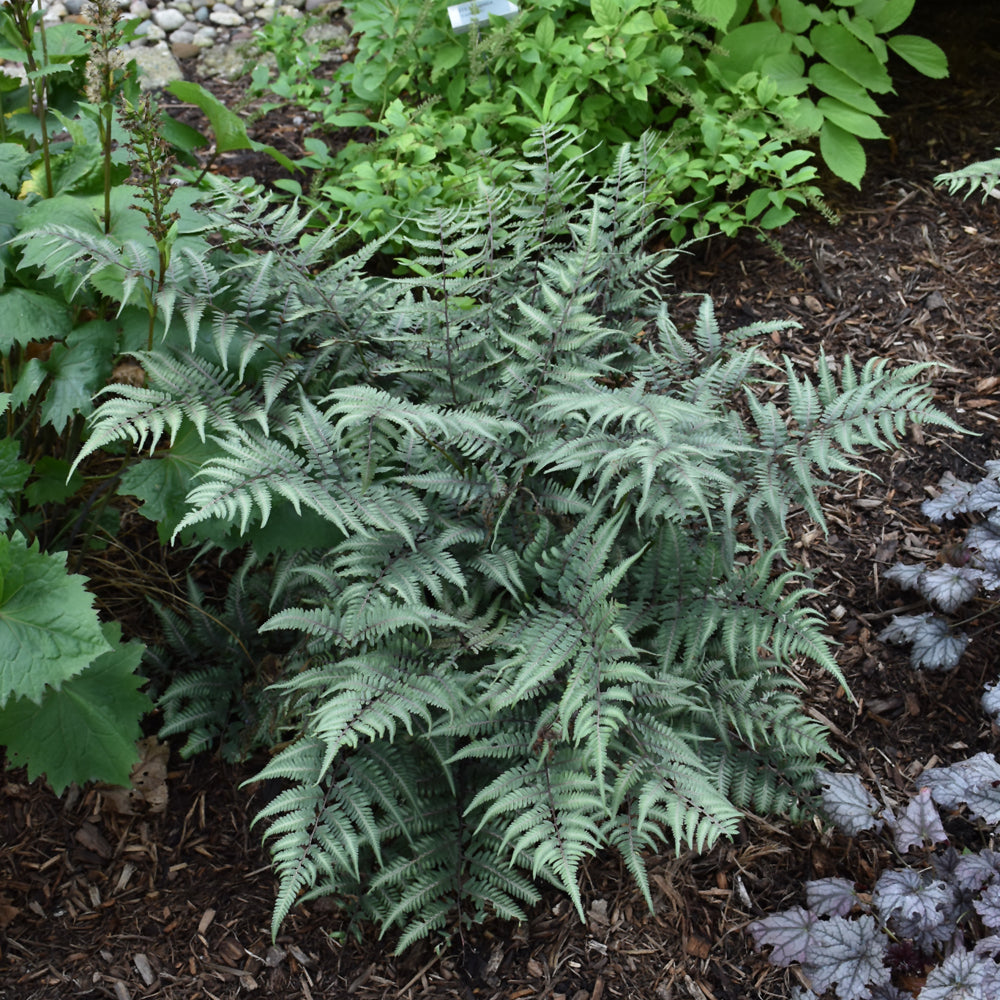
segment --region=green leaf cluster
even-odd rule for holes
[[[83,577],[65,572],[65,554],[44,554],[16,533],[0,536],[0,745],[5,745],[13,765],[27,764],[30,780],[43,773],[58,794],[70,783],[98,779],[126,785],[136,756],[135,742],[140,736],[139,719],[152,705],[138,690],[144,679],[134,675],[143,651],[139,643],[120,644],[121,630],[117,625],[100,625]]]
[[[366,137],[331,153],[319,136],[308,139],[302,164],[318,171],[306,190],[298,181],[282,182],[295,195],[307,195],[322,212],[341,207],[357,220],[362,237],[388,232],[403,219],[431,207],[473,198],[479,184],[515,183],[526,136],[541,125],[557,125],[576,138],[569,156],[583,152],[591,174],[608,170],[617,147],[653,129],[664,139],[651,164],[651,197],[677,216],[675,239],[688,227],[700,234],[716,228],[730,235],[745,226],[774,229],[819,197],[814,146],[831,172],[858,187],[866,167],[862,140],[884,138],[876,96],[892,90],[887,64],[893,52],[930,76],[946,75],[946,59],[936,44],[916,36],[892,34],[909,16],[914,0],[841,0],[819,3],[788,0],[592,0],[589,4],[539,0],[511,21],[491,16],[490,24],[456,37],[442,5],[426,0],[358,0],[350,6],[358,53],[329,78],[321,70],[321,48],[304,49],[279,19],[262,29],[258,45],[278,58],[276,75],[259,63],[251,76],[258,91],[277,93],[312,111],[323,128],[363,127]]]
[[[752,345],[773,323],[723,333],[707,300],[691,332],[675,327],[663,298],[671,255],[651,254],[650,147],[623,147],[608,179],[589,183],[566,138],[542,129],[518,164],[519,192],[486,189],[475,204],[417,219],[410,271],[393,279],[365,271],[378,243],[319,268],[347,232],[310,233],[297,210],[219,183],[213,205],[220,240],[200,262],[197,286],[163,287],[191,342],[139,354],[150,384],[107,392],[94,415],[83,455],[128,440],[141,448],[184,440],[190,430],[216,447],[195,472],[176,531],[212,523],[248,534],[307,516],[322,529],[276,564],[265,629],[295,640],[276,678],[287,739],[260,774],[287,786],[261,813],[279,881],[274,931],[297,899],[333,894],[344,908],[400,932],[398,947],[491,914],[518,920],[536,898],[539,879],[561,887],[582,914],[581,868],[595,852],[614,848],[649,900],[644,852],[674,845],[703,849],[735,831],[743,810],[799,812],[826,743],[823,729],[802,710],[797,665],[806,659],[840,678],[806,579],[783,563],[787,517],[802,508],[822,524],[817,494],[825,476],[853,467],[860,448],[892,446],[912,420],[945,422],[916,380],[923,368],[819,361],[816,374],[769,366]],[[82,249],[58,267],[93,276],[93,255]],[[201,339],[199,320],[212,310],[214,339]]]

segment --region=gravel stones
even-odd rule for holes
[[[279,14],[295,16],[299,13],[321,11],[333,14],[342,8],[339,0],[189,0],[115,0],[124,17],[139,19],[130,54],[139,64],[144,89],[157,89],[176,79],[185,78],[177,61],[198,58],[198,73],[233,77],[241,73],[247,62],[246,45],[254,30]],[[69,17],[80,23],[89,20],[90,0],[38,0],[49,24]],[[343,39],[346,48],[349,32],[341,23],[319,25],[332,30],[325,37]],[[241,51],[227,51],[238,46]]]

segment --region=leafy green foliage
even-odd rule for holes
[[[593,185],[581,210],[577,162],[558,167],[566,140],[541,131],[520,170],[520,197],[493,190],[474,206],[424,218],[409,278],[374,278],[362,270],[377,244],[318,271],[339,233],[302,240],[303,219],[256,193],[219,184],[214,208],[222,244],[201,262],[200,285],[177,312],[197,317],[212,304],[217,357],[168,349],[140,354],[149,387],[116,387],[98,407],[82,455],[127,439],[140,447],[182,441],[188,427],[220,447],[197,471],[178,530],[213,522],[248,533],[306,511],[326,526],[326,535],[280,563],[263,630],[297,637],[279,677],[285,723],[301,734],[278,751],[261,775],[291,783],[262,813],[280,881],[274,930],[301,893],[355,899],[356,914],[402,930],[399,945],[490,913],[519,918],[538,878],[562,887],[581,912],[580,867],[597,849],[615,847],[649,898],[642,852],[668,844],[705,848],[735,829],[743,808],[797,812],[826,744],[822,728],[802,712],[793,666],[804,657],[837,674],[819,615],[804,603],[811,592],[796,571],[778,571],[792,504],[823,518],[816,499],[821,474],[851,468],[858,448],[890,446],[912,419],[943,421],[915,380],[923,368],[843,364],[838,377],[823,358],[814,381],[788,363],[777,383],[763,379],[764,359],[743,343],[777,328],[769,323],[723,334],[707,300],[690,335],[674,327],[660,294],[671,257],[649,254],[649,148],[624,149],[609,180]],[[77,274],[92,274],[97,242],[75,262]],[[39,255],[67,241],[38,233]],[[74,261],[58,249],[59,270],[74,270]],[[180,304],[181,287],[162,291]]]
[[[134,674],[143,650],[137,642],[121,647],[119,627],[100,624],[82,577],[65,572],[65,553],[44,554],[16,533],[9,537],[0,534],[0,746],[5,744],[14,764],[27,764],[30,778],[43,774],[58,794],[72,781],[102,780],[126,784],[135,755],[135,740],[141,735],[138,720],[152,705],[137,689],[144,681]]]
[[[243,760],[259,748],[268,748],[280,741],[279,728],[283,716],[281,695],[268,687],[290,644],[277,635],[261,635],[258,630],[265,619],[270,592],[270,577],[250,558],[233,577],[221,608],[209,604],[192,578],[188,580],[188,611],[183,615],[166,607],[155,606],[164,634],[164,647],[147,649],[145,660],[152,683],[165,686],[156,703],[163,713],[160,739],[186,733],[186,740],[179,752],[186,758],[217,747],[224,760]]]
[[[362,127],[375,130],[375,141],[351,142],[331,155],[320,138],[307,139],[305,164],[321,171],[306,193],[297,181],[281,185],[297,194],[307,193],[319,211],[346,208],[363,237],[389,232],[404,219],[428,208],[474,198],[479,185],[514,183],[527,134],[543,125],[558,125],[577,140],[565,156],[585,155],[591,174],[608,170],[619,146],[655,129],[664,142],[650,160],[650,197],[676,216],[675,239],[692,225],[696,235],[717,228],[730,234],[745,226],[775,229],[820,196],[810,142],[818,137],[821,156],[832,172],[857,187],[867,166],[861,140],[885,138],[878,121],[884,115],[873,97],[893,89],[886,67],[892,50],[930,76],[946,75],[945,55],[933,43],[911,35],[888,35],[908,18],[913,0],[847,0],[816,4],[779,0],[593,0],[588,5],[541,0],[509,22],[494,17],[486,28],[455,36],[442,6],[423,0],[357,0],[350,9],[359,47],[354,58],[324,80],[321,48],[301,46],[300,35],[278,19],[261,29],[261,46],[278,58],[276,79],[263,64],[252,70],[253,85],[310,109],[324,128]]]
[[[27,764],[29,781],[43,774],[58,795],[69,783],[96,780],[127,786],[136,755],[136,742],[141,736],[139,721],[152,707],[151,701],[138,690],[145,680],[136,673],[144,648],[137,642],[122,644],[120,626],[109,624],[100,627],[103,644],[108,648],[68,679],[62,680],[51,670],[49,683],[38,700],[24,696],[0,708],[0,744],[5,745],[12,765]],[[81,622],[97,621],[93,614],[79,616]]]

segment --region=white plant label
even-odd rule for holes
[[[504,17],[509,19],[519,13],[519,8],[509,0],[472,0],[472,2],[466,2],[452,5],[447,8],[452,28],[457,34],[466,33],[474,21],[481,26],[488,25],[490,14]]]

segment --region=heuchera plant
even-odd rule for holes
[[[952,810],[965,805],[970,815],[992,828],[1000,824],[1000,766],[992,755],[981,753],[966,761],[922,773],[923,786],[898,818],[871,795],[856,774],[821,773],[823,813],[840,829],[853,837],[863,831],[887,831],[901,867],[882,872],[869,893],[845,878],[823,878],[806,883],[807,903],[753,922],[747,927],[758,949],[771,945],[770,962],[783,967],[799,964],[812,989],[796,991],[799,997],[819,995],[830,989],[839,1000],[903,1000],[919,995],[920,1000],[999,1000],[1000,986],[1000,853],[989,849],[959,854],[949,843],[936,806]]]
[[[947,472],[940,481],[940,495],[923,503],[923,514],[936,523],[966,515],[982,517],[968,528],[961,543],[950,549],[949,562],[931,567],[897,563],[883,576],[919,593],[937,610],[949,614],[978,596],[981,591],[993,592],[1000,589],[1000,461],[986,462],[986,475],[977,483],[968,483]],[[931,669],[950,669],[956,666],[970,640],[968,635],[954,632],[947,619],[931,612],[895,617],[879,635],[880,640],[911,644],[911,665]],[[996,718],[1000,712],[1000,688],[999,684],[987,689],[983,706]]]

